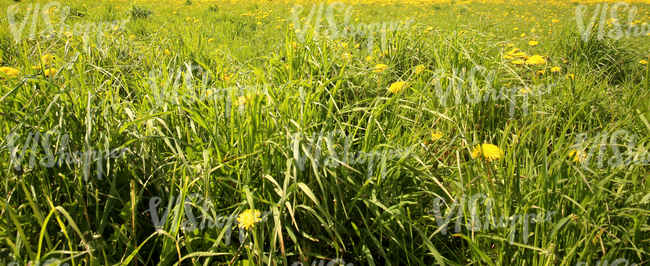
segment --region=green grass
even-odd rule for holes
[[[61,259],[73,265],[287,265],[339,258],[357,265],[565,265],[621,258],[640,264],[650,261],[649,191],[648,164],[597,168],[597,151],[586,170],[568,156],[579,133],[595,134],[623,129],[638,136],[635,149],[647,150],[650,133],[649,68],[638,61],[648,57],[648,37],[583,42],[572,18],[573,7],[547,5],[549,16],[532,21],[509,17],[494,19],[504,11],[531,15],[537,8],[534,3],[512,7],[495,4],[385,5],[354,5],[357,23],[415,20],[410,29],[388,34],[387,53],[366,50],[367,36],[312,40],[309,33],[302,44],[288,27],[293,3],[235,5],[173,2],[165,6],[130,2],[66,3],[82,16],[70,17],[67,24],[131,19],[124,28],[105,34],[103,45],[84,46],[81,36],[14,42],[10,28],[0,28],[0,56],[3,65],[21,69],[20,78],[0,80],[0,135],[21,134],[20,150],[29,132],[55,130],[70,135],[69,149],[83,151],[128,147],[125,156],[105,162],[101,181],[96,176],[96,160],[90,164],[90,176],[85,182],[83,165],[41,167],[38,162],[47,152],[38,144],[35,167],[29,168],[30,147],[21,163],[24,172],[16,175],[5,136],[0,146],[4,196],[0,202],[0,264]],[[481,193],[495,199],[491,216],[557,211],[550,222],[532,224],[525,243],[521,225],[505,228],[470,231],[465,225],[472,220],[470,215],[461,216],[461,232],[455,233],[455,213],[444,236],[431,210],[437,196],[450,205],[453,199]],[[434,86],[458,85],[461,68],[468,71],[477,65],[494,72],[493,89],[527,87],[557,83],[548,93],[528,97],[528,113],[523,112],[523,92],[473,104],[464,97],[472,92],[466,79],[459,104],[452,94],[443,106]],[[375,160],[368,180],[369,162],[337,167],[315,166],[310,158],[301,172],[293,153],[314,155],[309,144],[313,135],[339,130],[350,138],[321,139],[321,160],[336,151],[370,152],[400,149],[408,151],[397,159]],[[229,98],[196,96],[196,101],[168,99],[158,104],[151,85],[151,73],[160,73],[159,89],[182,68],[177,94],[206,93],[205,88],[268,88],[241,107],[234,104],[246,91],[228,89]],[[239,214],[248,209],[272,212],[267,221],[246,232],[243,245],[233,218],[223,226],[185,232],[189,210],[195,217]],[[516,66],[503,57],[510,43],[530,55],[545,55],[546,66]],[[485,142],[502,148],[505,156],[492,163],[470,157],[474,146]],[[153,197],[162,199],[156,210],[159,218],[169,207],[169,217],[158,232],[148,210]],[[56,74],[48,78],[38,69],[41,54],[55,54]],[[193,193],[212,200],[211,206],[201,202],[173,205]],[[266,19],[240,15],[257,10],[274,10]],[[396,95],[388,92],[389,85],[404,80],[408,85]],[[548,35],[548,25],[556,13],[560,20]],[[430,138],[434,129],[444,134],[437,142]],[[527,44],[533,34],[541,44],[532,47]],[[487,77],[478,76],[478,87],[484,89]],[[374,72],[376,64],[389,65],[384,72]],[[51,150],[59,152],[62,142],[50,143]],[[544,35],[531,33],[530,28],[544,28]],[[436,10],[436,14],[419,17],[415,14]],[[426,70],[416,75],[414,67],[424,65]],[[342,53],[352,53],[352,60],[342,60]],[[560,73],[550,73],[553,65],[563,68]],[[605,160],[615,155],[608,145]],[[447,74],[434,80],[438,68]],[[188,65],[202,68],[187,74]],[[303,18],[312,6],[304,4]],[[467,204],[461,204],[464,214],[470,211]],[[481,100],[491,90],[481,89]],[[296,132],[303,138],[294,146]],[[621,146],[621,153],[634,148]],[[482,206],[479,215],[488,215]]]

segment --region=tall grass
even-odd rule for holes
[[[1,142],[4,197],[0,200],[0,260],[5,264],[15,261],[21,265],[56,258],[74,265],[288,265],[340,258],[357,265],[572,265],[584,261],[624,258],[640,264],[650,260],[647,164],[643,163],[614,168],[608,162],[600,169],[595,155],[586,170],[568,156],[579,133],[596,134],[624,129],[639,136],[636,147],[621,146],[620,151],[647,150],[649,131],[648,81],[650,69],[637,61],[647,58],[647,42],[638,39],[608,40],[584,44],[570,19],[570,11],[557,7],[566,28],[540,40],[541,46],[529,47],[518,32],[505,31],[516,19],[498,20],[491,26],[475,18],[499,7],[482,4],[448,4],[422,7],[402,4],[403,14],[388,6],[365,5],[358,7],[360,21],[401,20],[417,11],[436,11],[436,15],[418,19],[413,28],[388,34],[388,51],[368,51],[363,35],[339,40],[306,38],[301,44],[285,20],[292,5],[282,4],[232,6],[220,4],[218,8],[198,2],[171,2],[167,8],[144,4],[138,7],[155,13],[129,22],[126,30],[106,34],[103,45],[84,46],[80,36],[14,43],[9,28],[0,29],[0,54],[3,64],[21,69],[19,78],[1,80],[1,136],[17,133],[21,150],[30,132],[58,131],[70,134],[69,149],[83,151],[128,147],[125,157],[105,161],[101,180],[96,177],[96,159],[90,162],[89,177],[85,182],[83,164],[42,167],[38,160],[46,157],[46,150],[38,143],[35,167],[27,167],[29,159],[21,161],[22,173],[13,171],[6,138]],[[479,207],[481,217],[556,211],[550,222],[531,224],[526,238],[521,226],[472,231],[469,205],[458,204],[465,216],[452,216],[444,235],[432,211],[436,197],[444,198],[448,208],[455,199],[482,193],[494,199],[491,213]],[[458,86],[458,74],[478,66],[495,73],[492,88],[522,88],[555,83],[549,94],[529,94],[526,113],[522,91],[476,103],[468,102],[469,84],[461,85],[462,97],[458,103],[452,94],[443,105],[435,86]],[[93,3],[78,21],[87,22],[136,16],[126,3]],[[530,54],[548,55],[546,66],[515,65],[503,58],[511,43]],[[236,226],[237,215],[249,209],[273,212],[266,220],[247,231]],[[403,152],[398,158],[384,159],[382,155],[370,162],[351,164],[342,157],[346,149],[357,154],[398,150]],[[505,155],[494,163],[472,158],[472,149],[482,143],[496,144]],[[158,102],[151,82],[163,90],[176,76],[181,68],[177,94]],[[38,68],[43,54],[55,54],[56,74],[48,77]],[[220,221],[223,225],[187,231],[189,212],[198,221]],[[157,231],[149,205],[157,197],[161,201],[154,210],[160,219],[167,210],[169,215]],[[225,97],[205,97],[206,88],[232,88]],[[397,94],[388,93],[389,85],[406,80],[406,87]],[[247,97],[245,89],[256,86],[268,89]],[[240,15],[275,10],[266,18]],[[302,171],[295,154],[309,157]],[[478,86],[484,89],[489,80],[479,74]],[[52,151],[60,151],[62,142],[49,143]],[[606,161],[615,155],[609,145],[604,154]],[[322,162],[335,151],[339,161]],[[533,4],[515,7],[522,12],[535,8]],[[432,131],[442,131],[443,137],[434,141]],[[551,66],[562,66],[561,73],[551,73]],[[385,71],[377,71],[376,64],[387,64]],[[420,74],[414,70],[419,64],[426,67]],[[201,71],[186,71],[191,66],[200,66]],[[481,99],[493,91],[481,89]],[[350,53],[353,57],[346,61],[341,54]],[[152,73],[160,73],[160,79],[152,80]],[[326,138],[335,129],[338,135]]]

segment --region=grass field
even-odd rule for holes
[[[0,2],[0,168],[3,174],[0,203],[0,265],[264,265],[608,265],[650,265],[650,65],[650,1],[631,1],[624,3],[593,1],[534,0],[522,1],[371,0],[334,2],[257,0],[225,1],[189,0],[39,2],[24,0]]]

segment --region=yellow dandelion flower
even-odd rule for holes
[[[239,228],[242,228],[248,230],[252,228],[255,224],[256,223],[261,221],[261,212],[258,210],[253,210],[249,209],[240,214],[237,220]]]
[[[420,65],[416,66],[414,70],[414,74],[417,75],[423,72],[426,68],[424,65]]]
[[[51,69],[46,69],[44,72],[45,77],[49,77],[54,76],[54,75],[57,71],[57,69],[55,68],[49,68]]]
[[[572,159],[573,162],[582,162],[586,160],[587,158],[587,154],[583,151],[578,151],[574,149],[569,152],[569,158]]]
[[[472,154],[472,158],[477,158],[480,154],[486,160],[491,162],[492,161],[499,159],[504,156],[504,152],[497,146],[492,144],[485,143],[483,144],[478,146],[474,148]]]
[[[535,46],[539,44],[539,42],[535,41],[530,41],[527,43],[531,46]]]
[[[513,59],[515,58],[509,55],[504,55],[503,58],[506,59]]]
[[[432,139],[434,141],[436,141],[442,138],[443,137],[443,133],[439,131],[435,130],[437,131],[435,131],[431,133]]]
[[[206,41],[209,43],[213,42],[215,40],[212,38],[210,38]]]
[[[167,49],[164,50],[165,55],[169,55],[172,53]]]
[[[372,57],[371,56],[367,56],[366,59],[367,62],[371,62],[372,61]]]
[[[526,60],[526,64],[537,65],[542,65],[546,64],[546,60],[541,56],[539,55],[535,55]]]
[[[391,85],[388,90],[392,93],[398,93],[404,88],[405,84],[405,82],[396,82],[392,84]]]
[[[376,69],[372,72],[383,72],[388,66],[384,64],[377,64],[374,68]]]
[[[518,65],[523,65],[524,63],[524,61],[520,60],[516,60],[512,61],[513,64]]]
[[[648,61],[646,60],[642,60],[638,62],[641,64],[646,65],[648,64]]]
[[[10,67],[0,67],[0,72],[4,73],[4,74],[10,78],[14,78],[18,75],[20,71],[17,69]]]
[[[522,38],[526,36],[525,32],[524,34],[523,32],[520,36],[521,38],[522,36]]]
[[[44,54],[46,55],[43,55],[41,59],[44,65],[48,65],[52,63],[53,63],[53,62],[55,58],[53,55],[49,54]]]
[[[567,78],[569,78],[573,80],[575,79],[575,78],[574,74],[569,74],[568,73]]]
[[[552,67],[551,70],[552,73],[556,73],[561,71],[561,67]]]
[[[511,54],[512,56],[521,58],[528,59],[528,55],[527,57],[526,53],[522,52],[519,52]]]
[[[537,73],[541,75],[544,75],[545,74],[545,70],[539,70]]]
[[[342,59],[346,61],[350,60],[353,56],[349,53],[343,53],[342,55]]]

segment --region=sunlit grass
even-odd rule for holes
[[[324,27],[316,39],[310,30],[301,41],[294,29],[302,29],[312,7],[311,2],[247,2],[168,1],[164,6],[146,1],[65,2],[77,16],[67,18],[66,24],[128,20],[124,27],[106,32],[100,40],[70,33],[16,42],[6,19],[0,29],[0,65],[19,70],[16,76],[0,75],[1,168],[5,174],[0,210],[0,260],[3,264],[53,259],[67,260],[72,265],[288,265],[340,258],[357,265],[565,265],[623,258],[639,264],[650,259],[649,193],[646,162],[614,168],[608,160],[616,155],[610,145],[603,150],[604,166],[598,169],[598,148],[586,166],[571,158],[577,135],[610,132],[604,144],[611,143],[611,133],[623,129],[639,136],[632,148],[623,136],[618,141],[620,153],[648,150],[650,122],[648,53],[650,36],[583,41],[574,18],[575,5],[589,4],[588,19],[596,6],[586,1],[524,1],[512,5],[493,1],[352,1],[351,24],[414,21],[407,27],[385,34],[375,32],[372,51],[368,49],[369,35],[361,33],[343,38],[327,38]],[[8,137],[12,132],[22,136],[15,145],[22,150],[30,132],[56,131],[70,134],[68,149],[81,151],[126,148],[125,156],[104,161],[100,181],[96,158],[85,164],[42,167],[39,160],[49,154],[39,140],[33,168],[29,167],[31,143],[18,171],[10,159]],[[556,211],[550,222],[532,224],[525,238],[521,226],[474,231],[468,230],[471,216],[467,201],[460,206],[465,216],[453,215],[444,235],[432,210],[438,196],[451,207],[453,199],[482,193],[494,199],[491,214],[480,204],[479,215],[496,217]],[[236,226],[237,216],[249,210],[271,214],[247,229]],[[299,28],[292,24],[291,8],[303,4]],[[638,23],[650,22],[647,5],[638,4]],[[158,232],[149,208],[154,201],[158,220],[169,211]],[[18,3],[23,13],[32,1],[0,3],[0,11]],[[472,69],[478,70],[476,95],[467,79]],[[461,97],[443,96],[447,88],[460,86]],[[199,224],[220,224],[190,231],[191,217]],[[62,142],[48,143],[57,158]],[[334,18],[341,23],[345,20],[342,7]],[[22,34],[26,38],[33,20],[29,19]]]

